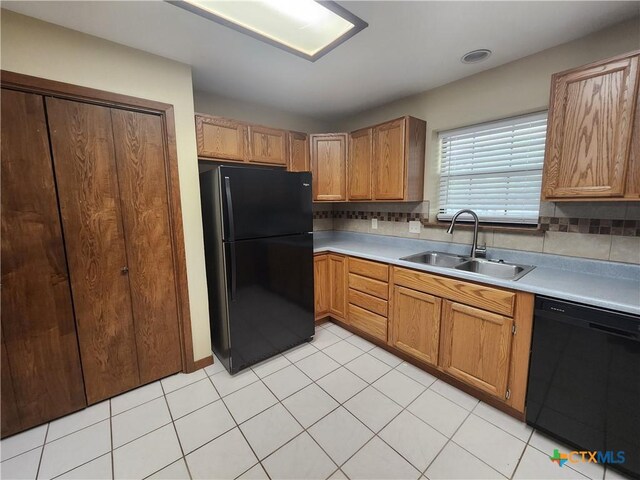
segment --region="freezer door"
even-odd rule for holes
[[[231,374],[302,342],[314,335],[313,274],[313,244],[312,233],[290,236],[228,242],[224,243],[228,294],[230,351],[231,355]]]
[[[220,167],[219,178],[223,209],[223,239],[227,241],[269,237],[308,232],[313,230],[311,174],[307,172],[288,172],[280,170],[248,168],[244,167]]]

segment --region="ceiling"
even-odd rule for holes
[[[640,14],[640,2],[594,1],[539,2],[535,1],[439,1],[340,1],[341,5],[369,23],[369,27],[314,63],[308,61],[162,1],[95,2],[91,1],[50,2],[24,1],[3,1],[1,7],[188,64],[192,66],[194,89],[262,104],[297,113],[329,120],[444,84],[583,36]],[[477,65],[464,65],[458,60],[465,52],[486,47],[494,52],[489,59]]]

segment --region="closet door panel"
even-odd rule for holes
[[[49,126],[69,268],[87,398],[89,405],[140,385],[139,379],[126,252],[123,231],[110,109],[105,107],[47,97],[46,101]]]
[[[165,152],[162,122],[160,116],[122,110],[112,109],[112,115],[119,186],[126,243],[140,378],[141,383],[146,383],[179,371],[182,365],[181,358],[176,289],[174,271],[165,166]]]
[[[79,409],[86,405],[73,313],[72,303],[48,140],[43,98],[37,95],[2,89],[1,172],[1,227],[2,395],[2,437],[30,427]]]

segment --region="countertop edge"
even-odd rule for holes
[[[326,245],[314,248],[314,254],[329,252],[362,258],[416,270],[438,274],[449,277],[461,279],[483,284],[501,287],[519,291],[542,295],[583,304],[635,315],[640,315],[640,306],[622,303],[580,295],[574,293],[553,291],[544,287],[520,282],[526,278],[527,274],[517,281],[497,279],[447,268],[419,264],[389,257],[364,253],[354,250]],[[554,271],[547,267],[536,267],[536,269]]]

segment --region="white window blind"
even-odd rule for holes
[[[439,141],[441,168],[438,220],[449,220],[459,209],[470,208],[477,213],[481,221],[509,223],[537,223],[538,219],[547,121],[547,112],[525,115],[454,130],[439,132]]]

